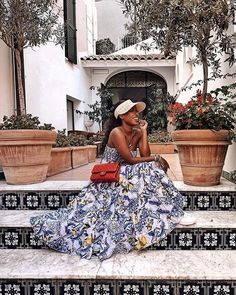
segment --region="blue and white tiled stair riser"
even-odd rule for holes
[[[177,281],[173,282],[169,281],[121,281],[100,281],[86,280],[82,281],[72,280],[63,280],[65,281],[57,280],[52,281],[40,280],[16,281],[2,280],[0,283],[0,294],[10,294],[19,295],[23,294],[32,295],[73,295],[71,294],[80,295],[137,295],[172,295],[176,294],[181,295],[236,295],[236,286],[234,282],[216,281],[211,282],[205,281],[204,282],[198,281]]]
[[[46,247],[32,235],[32,230],[28,224],[22,226],[19,222],[7,226],[2,223],[3,215],[0,211],[0,295],[107,295],[213,295],[236,295],[236,270],[235,266],[236,256],[236,222],[226,227],[213,222],[211,227],[193,226],[178,227],[172,232],[158,245],[154,245],[143,252],[132,254],[132,261],[137,262],[146,275],[136,277],[137,267],[130,267],[130,275],[124,276],[118,269],[123,265],[118,263],[111,274],[109,270],[110,264],[114,265],[115,260],[105,261],[101,264],[90,261],[86,261],[91,267],[90,276],[83,277],[83,262],[76,270],[76,275],[68,270],[66,276],[54,275],[45,267],[42,280],[42,274],[34,275],[27,274],[27,268],[22,270],[21,266],[24,259],[28,259],[23,253],[33,250],[29,264],[34,266],[37,255],[43,251],[48,251]],[[0,188],[0,210],[8,211],[15,215],[19,212],[37,210],[55,210],[66,206],[79,194],[80,188],[76,183],[72,184],[70,189],[68,181],[66,185],[60,185],[60,188],[50,184],[28,187],[24,189],[13,189],[15,186]],[[185,210],[208,214],[216,211],[224,217],[224,213],[230,212],[234,215],[236,207],[236,193],[235,186],[224,188],[219,186],[211,189],[197,188],[188,188],[181,184],[179,188],[184,197]],[[196,276],[188,275],[175,277],[178,273],[178,269],[185,268],[190,273],[194,273],[195,267],[190,260],[184,258],[190,255],[200,255],[204,258],[206,253],[206,263],[213,272],[215,268],[219,268],[219,275],[216,277],[202,271],[199,258],[199,270]],[[162,264],[164,260],[160,259],[160,269],[167,268],[170,272],[164,277],[153,269],[151,259],[143,261],[146,253],[169,257],[168,263]],[[59,254],[61,259],[68,265],[74,256]],[[19,266],[19,270],[12,267],[10,259],[14,265],[14,257],[22,260]],[[92,276],[94,264],[98,269],[96,277]],[[176,269],[177,256],[181,257]],[[229,274],[221,276],[227,269]],[[156,278],[148,276],[156,273]],[[212,260],[207,256],[212,253]],[[103,270],[108,275],[101,275]],[[226,262],[222,257],[228,257]],[[232,267],[231,272],[227,267]],[[4,271],[9,267],[9,272]],[[7,253],[13,253],[13,257]],[[9,261],[5,262],[7,256]]]

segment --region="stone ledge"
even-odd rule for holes
[[[0,181],[0,191],[4,192],[7,191],[56,191],[54,190],[63,191],[76,191],[80,190],[85,186],[89,184],[89,181],[51,181],[47,180],[44,182],[35,184],[25,185],[9,185],[4,181]],[[206,191],[210,192],[211,191],[236,191],[236,184],[233,183],[227,180],[222,178],[220,185],[206,187],[192,186],[184,184],[183,181],[173,181],[174,185],[176,186],[178,190],[183,191],[198,191],[196,192]]]
[[[236,281],[236,251],[207,251],[198,250],[194,251],[148,251],[134,252],[127,254],[117,254],[102,262],[95,258],[88,260],[82,259],[78,256],[73,254],[64,254],[48,250],[30,250],[26,249],[12,250],[4,249],[0,251],[0,279],[85,279],[114,280],[197,280],[219,280]]]

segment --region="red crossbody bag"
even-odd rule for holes
[[[95,164],[92,170],[90,179],[94,182],[117,182],[119,181],[120,171],[120,164],[117,162],[111,162],[113,163],[109,163]]]

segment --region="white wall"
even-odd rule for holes
[[[10,116],[13,112],[14,108],[14,92],[13,83],[12,62],[12,57],[11,52],[9,49],[1,39],[0,42],[0,122],[2,122],[2,119],[4,115]]]
[[[97,25],[97,17],[94,0],[86,0],[86,4],[87,10],[86,8],[87,22],[87,35],[88,53],[90,55],[92,55],[96,53],[95,42],[97,38],[97,29],[96,31]]]
[[[97,10],[98,28],[98,39],[110,38],[110,39],[116,46],[117,48],[118,44],[118,39],[123,37],[126,33],[124,26],[124,25],[127,21],[122,11],[122,7],[121,6],[117,0],[101,0],[97,2],[96,3]]]
[[[91,91],[89,88],[91,84],[91,78],[88,72],[85,71],[80,62],[80,57],[94,52],[87,52],[91,42],[96,34],[96,13],[94,0],[78,0],[76,4],[77,12],[77,41],[78,61],[77,65],[71,63],[66,60],[64,49],[49,42],[46,46],[41,46],[33,49],[29,48],[24,51],[25,69],[26,102],[27,112],[39,117],[41,123],[51,123],[55,128],[60,130],[67,127],[67,95],[74,101],[74,107],[75,129],[85,129],[82,116],[75,113],[76,109],[83,110],[86,106],[83,101],[91,102]],[[4,114],[9,115],[14,114],[14,98],[13,91],[11,55],[9,50],[0,40],[0,107],[0,112],[1,118]],[[88,33],[87,28],[87,21],[88,13],[90,19],[94,20],[90,25]],[[63,0],[59,0],[58,5],[62,4]]]

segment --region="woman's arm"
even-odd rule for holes
[[[148,142],[147,127],[148,125],[146,121],[144,120],[140,120],[140,126],[139,130],[140,134],[140,138],[138,144],[140,155],[143,157],[152,155],[151,154],[150,147]]]
[[[124,160],[129,164],[138,164],[136,163],[155,161],[157,162],[157,166],[162,166],[165,172],[169,168],[169,164],[168,163],[165,159],[161,157],[156,155],[152,156],[151,155],[149,156],[133,157],[132,153],[131,153],[126,141],[126,139],[124,135],[119,129],[120,128],[114,128],[110,134],[108,142],[109,145],[116,148],[116,149]]]
[[[153,161],[155,160],[155,156],[150,156],[150,151],[148,156],[134,157],[130,151],[126,141],[125,135],[118,129],[120,128],[114,128],[111,133],[108,144],[114,146],[117,150],[121,156],[126,162],[130,164],[134,164],[142,162],[148,162]],[[144,146],[145,148],[145,143]]]

